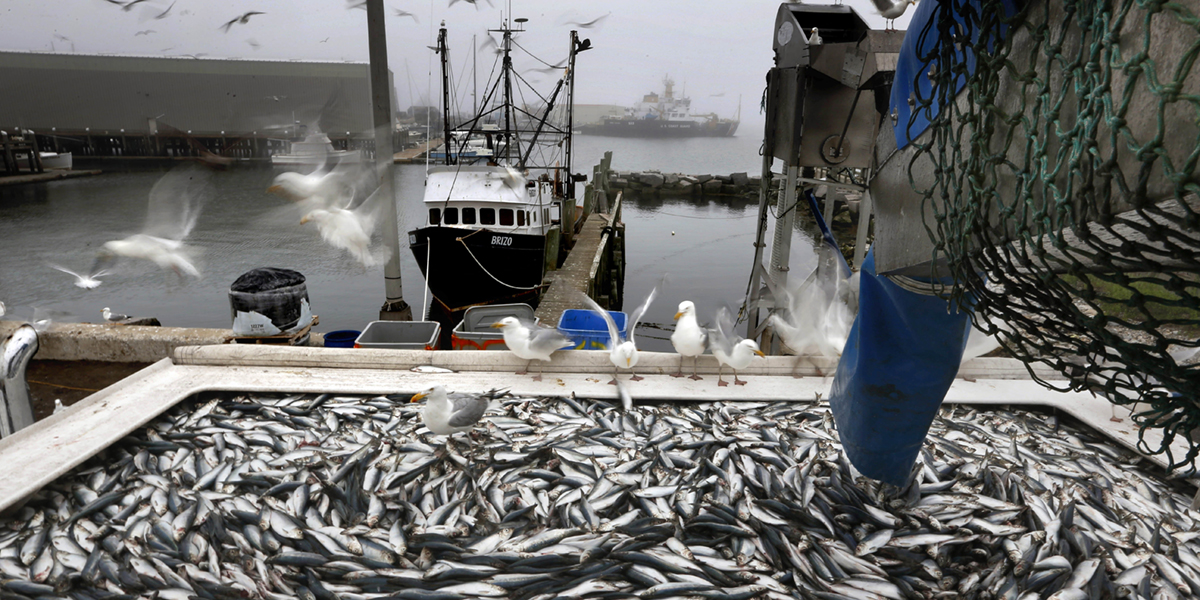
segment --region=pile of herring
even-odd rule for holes
[[[475,436],[434,437],[421,424],[418,405],[401,396],[227,395],[206,402],[184,403],[43,490],[21,508],[0,517],[0,598],[254,598],[450,600],[465,598],[701,598],[727,600],[758,598],[882,599],[953,598],[1174,598],[1200,595],[1200,515],[1185,496],[1142,468],[1137,457],[1052,417],[1021,411],[947,408],[934,424],[910,484],[901,490],[857,477],[842,452],[827,407],[803,403],[676,404],[637,407],[627,412],[610,402],[569,399],[504,398],[496,403]]]

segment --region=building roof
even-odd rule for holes
[[[0,52],[0,78],[7,92],[0,94],[0,129],[21,127],[43,132],[52,128],[64,131],[116,132],[122,128],[128,133],[148,133],[152,118],[159,124],[198,134],[280,131],[283,136],[293,124],[318,125],[323,132],[359,134],[372,131],[369,64],[363,63],[309,62],[195,58]]]

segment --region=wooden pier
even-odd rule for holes
[[[574,232],[572,249],[560,268],[547,273],[546,279],[550,284],[540,301],[535,314],[543,325],[555,326],[565,310],[586,308],[578,299],[580,293],[586,294],[607,310],[621,310],[623,299],[623,287],[625,268],[625,227],[621,219],[621,194],[617,194],[610,207],[608,174],[611,164],[612,152],[606,152],[600,165],[595,167],[592,183],[587,186],[582,207],[583,224],[576,228],[564,222],[564,231]]]
[[[414,147],[403,150],[394,154],[394,164],[408,164],[422,161],[427,153],[432,149],[436,148],[442,144],[442,138],[438,138],[422,143]]]

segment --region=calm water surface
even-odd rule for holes
[[[304,273],[313,310],[321,318],[317,331],[360,329],[376,318],[384,297],[382,267],[364,268],[343,252],[325,245],[313,225],[299,225],[299,214],[287,200],[265,192],[279,169],[253,168],[217,173],[215,197],[206,205],[188,243],[199,249],[201,279],[185,278],[144,261],[123,260],[98,289],[84,290],[73,286],[71,277],[48,267],[52,263],[86,271],[102,243],[138,232],[145,217],[148,192],[164,171],[111,172],[96,177],[0,188],[0,300],[9,306],[9,318],[31,318],[36,313],[60,321],[101,322],[100,310],[106,306],[119,313],[158,317],[165,326],[228,328],[231,322],[227,288],[241,273],[262,266],[286,267]],[[626,311],[631,311],[666,273],[670,278],[645,320],[669,324],[680,300],[694,300],[704,321],[724,302],[736,307],[744,296],[752,261],[757,200],[727,199],[711,200],[629,198],[624,213],[627,231]],[[701,174],[758,173],[761,169],[757,138],[740,137],[711,140],[637,140],[580,136],[576,137],[576,171],[589,173],[606,149],[614,152],[613,168]],[[404,232],[418,225],[423,217],[424,165],[397,165],[396,179],[402,247],[401,264],[405,299],[416,308],[422,306],[424,291],[420,273],[406,245]],[[793,243],[793,273],[805,273],[812,268],[811,244],[798,237]],[[649,329],[640,331],[640,347],[669,351],[666,333]]]

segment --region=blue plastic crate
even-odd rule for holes
[[[569,309],[564,311],[558,324],[558,329],[571,338],[575,344],[574,349],[581,350],[601,350],[608,349],[609,335],[607,326],[603,318],[592,310]],[[608,311],[618,328],[620,334],[623,338],[626,333],[627,316],[624,312]]]

